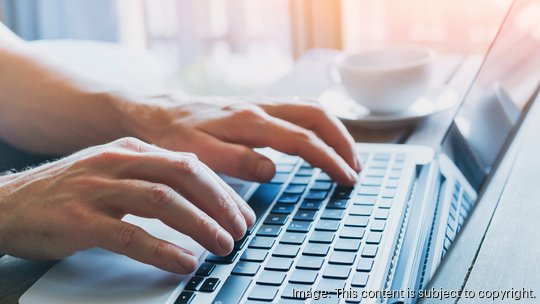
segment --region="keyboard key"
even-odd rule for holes
[[[346,199],[350,198],[351,194],[354,189],[354,187],[350,186],[337,186],[332,196],[334,198],[342,199]]]
[[[294,206],[293,205],[277,204],[272,208],[271,213],[276,214],[290,214],[294,210]]]
[[[353,265],[354,262],[356,257],[356,254],[352,252],[336,251],[331,254],[329,261],[330,264],[351,265]]]
[[[372,269],[374,261],[372,258],[367,258],[364,257],[360,258],[357,264],[356,271],[365,272],[370,272]]]
[[[345,280],[337,279],[323,278],[319,283],[317,289],[318,290],[322,290],[327,291],[330,293],[334,294],[336,293],[335,289],[343,289],[345,286],[346,281]]]
[[[205,277],[210,275],[215,268],[216,265],[212,263],[206,263],[206,262],[201,264],[195,274],[197,276],[201,276]]]
[[[296,176],[312,176],[314,172],[314,168],[312,167],[304,167],[297,171]]]
[[[371,215],[373,208],[372,206],[362,205],[355,205],[351,207],[349,214],[354,215],[360,215],[367,216]]]
[[[358,239],[362,239],[363,238],[365,233],[365,229],[364,228],[356,227],[349,227],[345,226],[341,231],[340,234],[340,238]]]
[[[317,214],[316,211],[302,210],[298,210],[295,215],[293,219],[293,220],[298,221],[313,221],[315,218]]]
[[[296,268],[301,269],[315,270],[319,270],[321,269],[324,262],[324,258],[323,257],[309,256],[301,256],[301,257],[296,265]]]
[[[334,232],[338,230],[340,225],[340,221],[334,220],[319,220],[316,225],[315,230],[320,231],[330,231]]]
[[[394,199],[386,198],[381,198],[378,204],[379,208],[383,208],[387,209],[391,208],[393,200]]]
[[[272,301],[273,301],[277,294],[279,289],[276,287],[267,286],[261,285],[256,285],[252,290],[248,297],[249,300]]]
[[[329,250],[329,245],[320,244],[314,243],[308,243],[304,249],[303,254],[303,255],[320,256],[326,256]]]
[[[261,184],[250,198],[248,201],[248,205],[252,208],[255,214],[257,221],[258,222],[263,214],[265,213],[274,200],[277,195],[281,189],[281,184]],[[257,226],[255,224],[253,227]]]
[[[345,220],[345,226],[358,227],[367,227],[367,226],[369,222],[369,216],[350,215]]]
[[[334,265],[330,264],[326,266],[326,267],[323,274],[323,278],[342,279],[344,280],[348,278],[350,273],[351,268],[349,266],[341,265]]]
[[[306,190],[306,186],[304,185],[289,185],[285,190],[284,192],[288,194],[301,194]]]
[[[280,225],[278,226],[284,225],[288,218],[288,216],[283,214],[271,214],[267,216],[264,222],[265,225]]]
[[[367,168],[369,169],[365,170],[365,176],[368,177],[373,178],[371,177],[380,178],[384,178],[384,177],[386,174],[386,170],[384,169],[375,169]]]
[[[296,176],[291,180],[290,184],[293,184],[306,185],[310,182],[311,178],[312,177],[306,176]]]
[[[291,173],[294,169],[294,165],[281,164],[277,164],[276,167],[276,173]]]
[[[267,255],[268,255],[268,251],[267,250],[259,249],[253,249],[249,248],[244,251],[244,252],[240,258],[240,261],[255,262],[259,262],[259,263],[263,262]]]
[[[278,226],[262,225],[257,232],[256,235],[257,236],[277,237],[280,233],[281,231],[281,227]]]
[[[236,304],[240,302],[246,291],[249,287],[252,281],[251,277],[237,276],[229,276],[224,283],[222,287],[212,302],[214,304],[221,304],[225,303],[229,304]]]
[[[243,248],[244,248],[247,243],[248,235],[247,237],[247,233],[243,238],[234,242],[234,250],[239,250]]]
[[[278,164],[284,164],[293,165],[297,164],[300,160],[300,158],[299,157],[285,154],[283,154],[277,161]]]
[[[382,237],[382,233],[380,232],[371,232],[367,234],[366,243],[369,244],[379,244],[381,241]]]
[[[308,285],[314,284],[317,278],[319,272],[312,270],[296,269],[292,274],[289,280],[290,283],[305,284],[310,284]]]
[[[184,290],[191,291],[198,291],[200,286],[201,286],[205,278],[204,277],[194,276],[192,277],[191,277],[184,288]]]
[[[361,180],[363,186],[381,186],[383,183],[384,179],[379,177],[367,177]]]
[[[254,237],[248,246],[248,248],[268,249],[270,249],[273,245],[275,241],[275,239],[268,237],[256,237],[258,236]]]
[[[284,271],[288,271],[291,267],[294,259],[275,257],[270,257],[268,260],[266,266],[265,264],[265,269],[267,270]]]
[[[310,189],[315,190],[322,190],[327,191],[331,189],[333,183],[329,182],[316,181],[311,187]]]
[[[362,251],[362,257],[367,257],[374,258],[376,255],[378,251],[378,246],[376,245],[365,245]]]
[[[310,289],[310,285],[294,284],[290,283],[286,285],[282,295],[281,296],[282,298],[298,300],[304,300],[308,299],[306,297],[307,293]]]
[[[392,170],[389,175],[389,178],[392,179],[396,179],[396,180],[400,179],[401,175],[401,171],[396,171]]]
[[[335,235],[333,232],[323,231],[314,231],[311,236],[309,240],[309,242],[314,243],[321,243],[330,244],[333,242]]]
[[[396,195],[396,189],[387,188],[382,191],[382,197],[385,198],[394,198]]]
[[[322,201],[308,200],[304,200],[306,201],[303,201],[299,208],[299,209],[304,210],[312,210],[316,211],[320,209],[322,205]]]
[[[269,183],[274,184],[282,184],[286,182],[289,176],[289,174],[287,173],[276,173],[275,175]]]
[[[257,281],[257,284],[268,285],[278,286],[282,284],[285,279],[286,275],[286,273],[274,271],[264,270],[260,275]]]
[[[328,193],[327,191],[317,190],[310,190],[306,195],[305,199],[316,200],[324,200],[326,197]]]
[[[343,218],[344,210],[334,209],[328,209],[324,210],[321,216],[321,220],[322,219],[341,220]]]
[[[358,195],[370,196],[377,196],[381,190],[382,189],[378,186],[362,186],[359,188]]]
[[[302,233],[288,232],[286,232],[283,236],[280,241],[280,243],[284,244],[301,245],[304,241],[306,237],[306,235]]]
[[[353,275],[352,283],[351,281],[351,286],[356,287],[365,287],[367,284],[369,276],[369,274],[365,272],[358,272]]]
[[[300,199],[301,196],[296,194],[288,194],[284,193],[286,194],[282,194],[278,200],[278,203],[287,204],[293,204],[297,203]]]
[[[344,199],[334,199],[329,202],[328,203],[326,207],[328,209],[346,209],[348,206],[348,200]]]
[[[369,196],[361,195],[358,195],[352,199],[354,205],[365,205],[372,206],[376,203],[377,199],[377,197],[375,196]]]
[[[278,244],[274,250],[272,254],[273,256],[284,257],[288,257],[292,258],[296,257],[299,251],[300,247],[298,246],[292,245]]]
[[[199,289],[199,291],[204,292],[214,292],[218,285],[219,285],[220,281],[218,278],[207,278]]]
[[[235,260],[238,255],[238,251],[234,251],[229,254],[229,255],[221,257],[211,253],[206,257],[205,262],[210,262],[216,264],[230,264]]]
[[[331,179],[329,175],[324,172],[322,172],[317,176],[316,181],[331,181]]]
[[[399,180],[393,179],[389,179],[386,183],[385,185],[387,188],[394,189],[398,188],[399,184]]]
[[[300,232],[307,233],[310,229],[312,224],[310,223],[312,222],[300,221],[292,221],[289,225],[287,229],[288,232]]]
[[[195,298],[195,294],[192,292],[186,291],[182,291],[179,296],[174,303],[175,304],[188,304],[192,303],[193,299]]]
[[[230,274],[237,275],[253,276],[256,274],[260,267],[260,263],[246,262],[240,261],[235,265]]]
[[[384,231],[385,225],[385,221],[383,220],[374,220],[371,226],[371,231],[376,231],[380,232]]]
[[[389,153],[375,153],[373,156],[373,160],[384,161],[389,161],[392,155]]]
[[[338,239],[334,247],[334,250],[339,251],[346,251],[357,252],[359,249],[361,242],[360,240],[356,239]]]

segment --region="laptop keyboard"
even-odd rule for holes
[[[360,290],[369,284],[376,259],[385,236],[386,222],[390,215],[406,159],[406,154],[375,153],[360,155],[364,166],[362,177],[355,187],[340,186],[333,182],[328,175],[297,157],[284,155],[276,161],[276,175],[269,183],[260,185],[248,202],[256,212],[257,222],[242,240],[235,242],[235,248],[232,253],[224,257],[209,254],[193,276],[189,280],[175,303],[195,303],[199,293],[216,293],[212,303],[238,303],[247,296],[249,302],[303,303],[305,298],[294,291],[320,290],[333,291],[337,288],[350,288]],[[226,265],[233,265],[228,276],[213,277],[215,268]],[[349,303],[359,303],[360,299],[352,299]]]

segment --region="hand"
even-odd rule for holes
[[[170,271],[184,274],[192,272],[197,264],[197,258],[190,252],[175,245],[153,237],[140,228],[120,220],[126,214],[158,219],[173,228],[191,237],[211,252],[224,256],[232,251],[233,239],[240,239],[255,220],[254,213],[238,195],[193,154],[172,152],[153,146],[132,138],[124,138],[108,144],[87,149],[60,160],[26,171],[0,177],[0,252],[26,258],[43,259],[57,259],[70,255],[79,250],[98,247],[128,256],[139,261]]]
[[[156,106],[140,105],[130,108],[129,115],[131,123],[129,129],[134,130],[134,135],[146,141],[172,150],[193,152],[214,170],[243,179],[264,182],[272,178],[275,173],[274,163],[252,149],[258,147],[270,147],[286,153],[299,155],[311,164],[324,170],[336,181],[343,184],[355,184],[357,173],[361,167],[354,150],[354,141],[343,125],[314,102],[281,102],[283,103],[269,102],[254,104],[243,103],[230,105],[223,105],[206,103],[172,104]]]

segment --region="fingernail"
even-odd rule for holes
[[[235,234],[238,238],[241,238],[245,234],[247,227],[245,220],[240,214],[237,214],[237,215],[234,220],[233,225],[233,230]]]
[[[185,253],[184,256],[187,255],[190,261],[189,262],[184,259],[179,261],[179,267],[180,273],[185,273],[187,274],[192,272],[196,269],[198,264],[198,260],[191,254],[189,254]]]
[[[356,172],[351,168],[350,168],[346,171],[348,171],[348,175],[351,182],[356,183],[357,177],[358,177],[358,173]]]
[[[269,180],[274,176],[275,172],[275,167],[272,161],[271,161],[267,159],[262,159],[258,161],[256,172],[256,177],[260,180],[265,180],[263,181]]]
[[[243,211],[247,214],[246,223],[247,221],[248,226],[250,226],[250,227],[255,223],[256,219],[256,217],[254,212],[247,204],[242,206]]]
[[[221,229],[220,229],[218,233],[218,235],[217,239],[218,243],[223,250],[228,253],[232,251],[233,243],[234,241],[232,237],[225,231]]]
[[[357,173],[361,171],[362,170],[362,166],[360,161],[358,157],[355,156],[354,161],[355,161],[355,165],[356,169],[355,167]]]

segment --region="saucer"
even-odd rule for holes
[[[430,87],[423,96],[419,97],[417,101],[406,110],[402,112],[389,114],[375,113],[370,112],[370,110],[356,102],[348,96],[343,87],[339,86],[330,89],[324,92],[319,96],[319,100],[322,105],[344,122],[356,126],[374,129],[391,128],[409,125],[416,123],[429,116],[449,109],[458,103],[459,99],[459,95],[454,89],[447,87]]]

